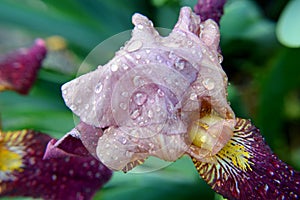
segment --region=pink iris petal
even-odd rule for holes
[[[165,37],[160,36],[150,20],[139,14],[133,14],[132,21],[135,26],[132,32],[132,37],[115,55],[108,63],[91,72],[81,76],[63,85],[62,92],[66,105],[87,125],[99,130],[103,129],[99,135],[96,130],[76,130],[82,135],[81,139],[89,151],[108,167],[115,170],[122,170],[130,168],[138,161],[144,160],[149,156],[155,156],[167,161],[175,161],[185,153],[192,142],[188,132],[190,124],[196,118],[202,117],[211,112],[223,118],[231,120],[229,126],[234,127],[234,114],[227,102],[226,96],[227,78],[220,64],[220,56],[218,52],[219,40],[219,32],[217,24],[211,20],[201,22],[200,17],[193,13],[189,7],[182,7],[178,21],[171,33]],[[224,134],[231,136],[232,132],[228,131]],[[92,148],[88,144],[92,144]]]

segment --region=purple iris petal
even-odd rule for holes
[[[217,192],[229,199],[300,199],[300,173],[296,171],[278,158],[271,150],[262,137],[259,130],[248,120],[242,119],[237,119],[236,130],[228,145],[216,155],[216,161],[212,163],[205,163],[193,158],[194,163],[202,178]]]
[[[1,132],[0,143],[0,147],[1,157],[6,156],[6,160],[1,163],[0,180],[0,197],[5,196],[30,196],[35,198],[54,199],[91,199],[96,191],[105,183],[109,180],[112,174],[110,170],[97,160],[90,155],[83,151],[83,145],[78,141],[72,141],[72,144],[77,144],[80,146],[74,148],[78,150],[79,155],[75,156],[67,153],[62,157],[64,150],[59,150],[55,152],[60,155],[56,158],[43,159],[44,152],[47,144],[51,139],[48,135],[37,132],[24,130],[24,131],[9,132],[5,133]],[[71,146],[62,144],[65,149],[70,150]]]
[[[41,66],[42,61],[46,55],[46,49],[44,41],[41,39],[37,39],[32,47],[27,49],[23,48],[16,50],[16,51],[0,57],[0,91],[5,90],[14,90],[21,94],[27,94],[32,86],[36,78],[37,72]]]
[[[226,0],[198,0],[197,4],[194,6],[194,10],[196,14],[197,14],[201,17],[201,21],[202,20],[212,19],[219,24],[220,19],[223,14],[223,9],[224,5],[226,2]]]

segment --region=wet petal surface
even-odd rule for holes
[[[234,114],[227,102],[227,78],[220,64],[218,49],[219,43],[219,30],[217,24],[211,20],[201,22],[200,17],[193,13],[189,7],[183,7],[180,12],[179,19],[171,33],[165,37],[160,36],[149,19],[139,14],[133,14],[132,21],[135,26],[132,32],[132,37],[115,55],[106,65],[100,66],[94,71],[79,77],[63,85],[62,92],[66,105],[87,125],[104,130],[102,137],[95,137],[88,131],[79,131],[81,135],[86,135],[82,139],[84,144],[97,142],[96,153],[97,158],[112,169],[119,170],[126,168],[127,164],[144,159],[151,155],[169,161],[175,161],[187,150],[192,141],[187,132],[192,121],[211,113],[234,124]],[[143,146],[148,142],[154,146],[148,149]],[[172,146],[170,141],[176,141],[177,147]],[[232,132],[228,131],[223,133],[231,136]],[[94,155],[94,148],[88,150]],[[128,141],[123,144],[120,140]],[[96,141],[90,142],[93,137]]]

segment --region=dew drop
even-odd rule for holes
[[[136,59],[139,59],[137,60],[141,59],[141,55],[137,54],[136,57]]]
[[[73,104],[71,106],[70,104],[70,109],[74,111],[75,110],[78,108]]]
[[[190,99],[194,101],[198,100],[197,99],[197,94],[195,93],[191,93],[190,95]]]
[[[218,60],[220,64],[221,63],[223,62],[223,57],[220,53],[218,56]]]
[[[61,92],[65,95],[67,94],[67,90],[65,89]]]
[[[181,59],[177,59],[175,62],[175,68],[179,70],[183,70],[185,66],[185,61]]]
[[[129,44],[128,43],[127,50],[129,52],[133,52],[138,50],[143,46],[143,42],[139,40],[135,40],[137,41],[134,41]]]
[[[90,109],[89,108],[89,104],[86,104],[85,107],[86,110]]]
[[[100,82],[96,85],[95,89],[95,93],[97,93],[97,94],[101,92],[103,88],[103,84]]]
[[[125,137],[122,137],[118,138],[118,140],[121,144],[125,145],[127,143],[127,139]]]
[[[160,97],[163,97],[165,95],[163,91],[160,89],[159,90],[158,88],[157,93]]]
[[[122,65],[124,70],[127,70],[129,67],[125,64],[123,63]]]
[[[142,105],[146,102],[147,98],[147,94],[140,92],[138,92],[138,94],[137,92],[133,98],[134,102],[138,105]]]
[[[128,92],[124,91],[120,94],[124,97],[128,97]]]
[[[147,112],[147,116],[150,118],[154,117],[153,116],[153,112],[154,111],[150,110]]]
[[[133,82],[135,86],[139,86],[141,82],[141,77],[140,76],[136,76],[133,78]]]
[[[214,81],[210,78],[208,78],[203,81],[202,82],[202,83],[206,89],[210,90],[214,89],[215,85]]]
[[[141,30],[145,27],[141,24],[138,24],[137,27],[137,28]]]
[[[159,63],[162,63],[163,62],[163,58],[159,55],[158,56],[157,54],[156,59]]]
[[[126,110],[127,109],[127,105],[126,104],[122,102],[122,103],[119,104],[119,105],[121,109]]]
[[[170,51],[168,57],[171,59],[175,59],[176,57],[175,53],[172,51]]]
[[[141,110],[137,109],[133,111],[130,116],[132,120],[133,119],[134,120],[135,119],[141,115],[140,111]]]
[[[54,173],[51,178],[52,178],[53,181],[57,180],[57,177]]]
[[[146,53],[149,54],[150,52],[149,48],[148,50],[147,48]]]
[[[116,72],[118,69],[118,65],[114,64],[111,65],[111,70],[112,72]]]

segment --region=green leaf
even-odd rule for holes
[[[194,166],[189,157],[184,156],[184,157],[178,160],[164,169],[146,173],[130,173],[125,174],[121,172],[115,172],[112,179],[110,181],[102,190],[97,193],[94,199],[108,200],[112,199],[135,200],[141,200],[139,199],[147,200],[158,199],[171,200],[194,199],[213,199],[214,193],[206,183],[202,180],[200,178]]]
[[[299,24],[300,20],[300,1],[298,0],[294,0],[289,2],[286,6],[279,19],[276,30],[276,34],[279,41],[284,45],[288,47],[296,48],[300,47],[300,28]]]

